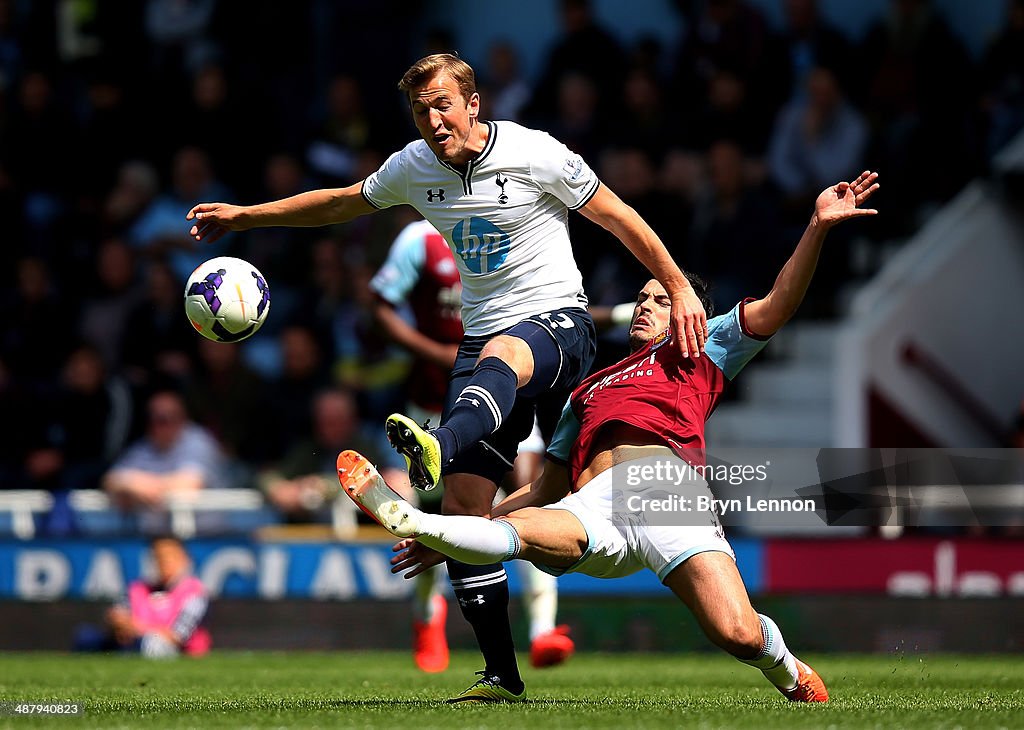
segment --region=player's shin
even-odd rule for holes
[[[513,559],[518,555],[521,546],[518,534],[510,524],[502,520],[491,520],[481,517],[458,515],[435,515],[421,514],[419,518],[419,529],[417,540],[424,545],[468,565],[485,565]]]
[[[556,578],[552,575],[543,572],[530,563],[521,561],[519,565],[522,569],[520,574],[525,585],[525,589],[522,595],[524,606],[529,617],[529,635],[531,642],[539,636],[554,630],[557,611],[557,596]]]
[[[433,598],[441,593],[441,587],[439,583],[439,569],[429,569],[415,578],[415,586],[413,591],[412,604],[413,616],[416,621],[428,623],[432,620],[434,611]]]
[[[486,664],[485,670],[488,676],[498,676],[502,687],[517,695],[524,690],[516,661],[514,644],[508,616],[509,591],[506,573],[501,565],[493,563],[485,566],[469,565],[449,559],[448,569],[454,591],[464,617],[472,626]]]
[[[461,450],[478,442],[497,430],[508,416],[515,402],[518,377],[511,367],[497,357],[487,357],[478,364],[470,380],[458,397],[445,423],[432,432],[440,446],[443,459],[448,462]]]
[[[781,690],[792,690],[798,683],[798,674],[797,660],[787,647],[779,628],[771,618],[758,613],[762,629],[763,647],[759,656],[751,659],[740,659],[740,661],[760,669],[768,680]]]

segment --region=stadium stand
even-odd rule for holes
[[[255,477],[309,437],[311,396],[327,384],[353,388],[362,427],[373,428],[407,399],[400,386],[408,363],[373,326],[365,283],[408,216],[385,213],[337,229],[260,231],[235,236],[198,253],[242,255],[268,274],[275,308],[259,337],[238,347],[250,387],[241,389],[199,346],[180,308],[181,274],[198,252],[182,250],[185,211],[196,196],[223,195],[241,201],[273,198],[320,186],[349,184],[368,173],[413,136],[404,100],[393,89],[398,76],[425,44],[418,29],[435,23],[461,29],[452,42],[480,71],[486,117],[490,91],[508,83],[508,68],[488,68],[486,48],[498,32],[476,14],[460,24],[447,17],[468,3],[418,4],[394,23],[395,3],[361,4],[355,23],[327,0],[281,5],[208,0],[188,26],[147,19],[144,4],[82,3],[83,11],[58,17],[58,3],[0,2],[0,208],[6,227],[0,258],[0,403],[6,437],[0,451],[0,536],[27,543],[45,536],[130,536],[161,525],[183,536],[246,535],[286,521],[263,501]],[[778,119],[780,138],[795,133],[783,110],[822,115],[830,105],[803,104],[800,92],[813,68],[829,68],[850,118],[866,124],[867,144],[851,133],[843,156],[882,169],[881,214],[846,240],[836,236],[800,320],[780,335],[708,425],[709,441],[723,447],[889,446],[924,443],[990,446],[1011,433],[1020,401],[1020,344],[1000,333],[1021,331],[1020,222],[1006,211],[1024,199],[1024,109],[1019,2],[967,5],[952,3],[823,3],[812,17],[786,17],[781,3],[663,3],[660,16],[612,3],[597,4],[584,29],[560,28],[552,3],[528,3],[520,21],[529,27],[495,56],[523,60],[512,116],[578,139],[596,169],[655,225],[681,263],[725,277],[731,296],[764,287],[756,272],[790,242],[795,219],[807,213],[803,187],[783,194],[773,187],[768,151]],[[97,483],[73,483],[69,466],[84,450],[109,467],[122,446],[141,434],[147,396],[168,386],[189,398],[190,416],[212,432],[233,462],[231,489],[208,489],[172,500],[151,522],[113,509]],[[591,223],[573,219],[573,235],[593,304],[617,304],[643,273]],[[104,355],[105,378],[85,410],[61,374],[82,339]],[[347,538],[359,534],[358,514],[341,498],[314,516],[320,532]],[[971,337],[951,343],[899,309],[915,304],[918,312]],[[606,109],[620,109],[639,134],[608,133]],[[607,78],[572,47],[603,48]],[[613,361],[624,344],[621,332],[605,336],[599,356]],[[589,114],[557,108],[560,86],[568,97],[593,106]],[[924,28],[907,50],[897,47],[900,27]],[[963,385],[974,406],[951,394],[947,375]],[[887,399],[875,429],[873,387]],[[103,326],[108,304],[118,311],[118,326]],[[377,39],[385,36],[394,52],[381,56]],[[869,59],[872,69],[851,68],[851,58]],[[295,326],[313,334],[295,347]],[[114,251],[115,277],[101,262]],[[380,58],[353,69],[351,57]],[[230,395],[231,415],[217,408]],[[83,449],[86,435],[103,445]],[[235,22],[244,4],[248,24]]]

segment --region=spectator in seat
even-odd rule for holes
[[[128,313],[119,361],[126,377],[133,387],[143,389],[155,387],[154,382],[184,383],[196,366],[199,337],[183,315],[182,304],[182,285],[165,259],[158,259],[150,262],[146,273],[145,298]]]
[[[712,294],[716,306],[724,311],[748,291],[766,291],[771,287],[770,272],[781,265],[779,258],[784,257],[779,241],[779,225],[776,215],[777,202],[773,190],[757,183],[747,171],[747,164],[741,148],[732,140],[719,140],[710,147],[706,156],[706,184],[695,192],[688,256],[695,269],[706,273],[716,282]]]
[[[202,625],[209,603],[206,590],[201,581],[191,573],[191,561],[183,544],[173,536],[158,536],[150,544],[157,575],[155,581],[137,580],[130,582],[125,599],[107,610],[103,627],[83,626],[76,633],[74,648],[78,651],[113,651],[136,652],[147,658],[165,658],[183,654],[199,657],[209,651],[211,640],[208,630]]]
[[[863,116],[846,101],[832,70],[820,67],[810,72],[806,84],[806,95],[784,107],[777,118],[769,149],[769,168],[772,177],[792,207],[803,209],[829,181],[846,177],[860,170],[868,139],[868,125]]]
[[[57,490],[97,488],[104,473],[127,442],[132,418],[132,397],[126,385],[118,376],[110,374],[98,350],[89,344],[80,344],[73,349],[65,362],[59,384],[51,394],[34,396],[33,417],[28,417],[26,423],[35,425],[38,440],[25,462],[25,486]]]
[[[341,450],[366,448],[365,454],[377,464],[381,474],[387,474],[388,483],[406,493],[411,491],[401,458],[381,439],[361,430],[355,399],[349,391],[332,387],[318,393],[312,403],[313,437],[297,443],[288,451],[275,470],[266,472],[261,479],[263,489],[269,501],[291,522],[304,522],[313,521],[330,496],[338,492],[336,460]]]
[[[128,448],[103,477],[103,487],[115,502],[125,509],[142,508],[160,508],[165,505],[168,495],[198,491],[203,488],[217,485],[221,477],[222,459],[217,442],[207,431],[188,419],[183,399],[177,392],[161,391],[152,395],[147,404],[147,423],[145,437]],[[218,407],[215,402],[208,407]]]

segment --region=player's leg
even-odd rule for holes
[[[480,354],[473,375],[463,390],[444,422],[434,433],[440,444],[442,453],[454,455],[498,429],[511,412],[519,390],[522,396],[531,398],[558,388],[566,378],[566,355],[571,353],[577,340],[586,340],[589,331],[586,326],[588,319],[581,323],[563,314],[554,324],[556,329],[566,331],[553,334],[552,324],[531,319],[518,323],[487,343]]]
[[[446,569],[442,564],[415,577],[412,598],[412,609],[413,619],[412,628],[414,661],[421,670],[432,673],[443,671],[448,667],[450,657],[446,634],[447,602],[443,594],[447,583]],[[438,490],[426,492],[411,489],[414,498],[407,500],[425,513],[440,514],[442,493]],[[408,415],[419,423],[439,423],[441,414],[439,409],[435,411],[423,408],[411,401],[408,406]]]
[[[565,625],[556,626],[558,597],[556,577],[537,569],[532,563],[522,561],[517,564],[523,587],[521,595],[524,609],[529,619],[530,659],[531,665],[537,668],[555,666],[567,660],[575,650],[575,645],[569,634],[569,627]],[[519,445],[510,484],[507,488],[510,492],[538,479],[542,471],[545,448],[545,441],[536,419],[531,434]]]
[[[414,660],[418,668],[425,672],[432,673],[444,671],[449,665],[449,650],[445,632],[448,607],[447,602],[442,592],[442,581],[446,580],[446,572],[441,565],[419,574],[415,579],[413,598],[413,648]]]
[[[554,313],[547,317],[542,316],[520,328],[525,342],[534,343],[533,348],[542,352],[548,338],[559,345],[560,362],[550,389],[537,398],[537,412],[531,435],[519,445],[519,454],[515,463],[515,487],[537,480],[542,470],[545,448],[560,417],[562,408],[572,391],[590,369],[594,355],[592,323],[571,316]],[[532,666],[540,668],[558,665],[567,660],[576,649],[567,625],[556,625],[558,599],[557,582],[554,576],[540,570],[531,562],[520,562],[518,566],[524,587],[523,603],[529,617],[530,657]],[[545,384],[547,375],[536,372],[536,366],[531,385],[536,388]],[[548,351],[546,369],[550,370],[553,363],[553,353]],[[541,322],[544,329],[543,333],[534,327]]]
[[[459,701],[516,701],[525,697],[523,684],[518,670],[508,613],[508,590],[507,577],[501,563],[486,558],[481,564],[471,564],[450,560],[448,564],[449,577],[463,615],[471,625],[485,659],[484,677],[455,699]],[[502,455],[492,447],[485,453],[480,446],[466,457],[466,463],[447,461],[442,465],[437,440],[413,420],[396,413],[386,422],[387,435],[393,446],[407,458],[411,482],[422,489],[432,489],[443,472],[445,476],[445,492],[442,499],[442,512],[458,516],[484,516],[489,514],[499,482],[515,456]],[[476,363],[488,338],[467,337],[461,343],[449,382],[443,419],[448,418],[455,403],[475,373]],[[420,530],[407,524],[410,517],[421,518],[405,504],[386,504],[371,489],[364,499],[372,504],[369,509],[387,527],[397,534],[403,533],[393,529],[403,523],[412,535]],[[515,442],[526,436],[524,432]]]
[[[529,620],[529,635],[532,647],[538,638],[555,632],[555,622],[557,614],[557,583],[553,576],[538,570],[529,563],[524,562],[519,564],[520,578],[523,584],[522,601]]]
[[[733,557],[725,552],[709,551],[696,554],[677,565],[664,577],[664,582],[691,610],[704,632],[712,642],[745,663],[760,669],[768,680],[792,701],[827,702],[828,695],[824,684],[815,671],[794,656],[787,646],[777,625],[768,617],[757,613],[751,604]],[[700,528],[676,528],[682,530]]]
[[[449,425],[459,412],[468,435],[450,430],[444,438],[452,442],[442,450],[442,441],[400,416],[388,418],[388,436],[410,462],[410,473],[431,484],[443,469],[447,474],[444,513],[456,515],[488,515],[491,503],[483,504],[483,499],[492,500],[497,486],[515,458],[515,447],[528,434],[533,420],[533,405],[522,408],[533,389],[575,386],[593,361],[595,335],[589,315],[581,310],[558,317],[557,335],[536,322],[518,324],[506,332],[515,350],[512,354],[529,360],[513,362],[524,374],[532,361],[532,368],[517,411],[516,404],[521,376],[484,347],[498,348],[503,341],[468,339],[462,343],[450,383],[444,425]],[[473,627],[488,665],[484,677],[497,676],[501,690],[509,696],[489,697],[491,687],[471,688],[457,699],[518,699],[523,695],[507,613],[508,595],[507,577],[499,562],[477,567],[452,560],[448,562],[449,574],[464,615]],[[476,359],[468,373],[465,364],[470,356]],[[490,432],[486,444],[480,440]]]
[[[588,548],[588,536],[580,521],[566,510],[527,509],[496,521],[473,515],[435,515],[422,512],[388,488],[374,467],[360,455],[347,450],[338,457],[339,475],[345,492],[365,511],[401,537],[416,534],[420,542],[453,557],[448,563],[449,576],[464,616],[473,628],[486,663],[483,678],[452,701],[516,701],[525,697],[524,687],[516,664],[515,649],[507,613],[509,595],[506,575],[501,563],[519,557],[566,569],[576,563]],[[482,503],[477,495],[486,493],[488,485],[482,477],[466,474],[446,476],[445,511],[478,511],[490,508],[490,502]],[[488,488],[492,496],[497,489],[491,481]]]
[[[430,547],[446,544],[446,539],[456,539],[447,564],[450,582],[464,618],[471,624],[485,662],[484,680],[489,680],[489,686],[474,685],[453,700],[461,701],[518,700],[526,696],[519,672],[508,613],[509,595],[507,576],[502,564],[511,541],[507,533],[497,537],[491,528],[495,526],[483,516],[489,515],[497,489],[496,480],[501,477],[489,478],[476,473],[464,472],[445,475],[445,491],[442,503],[442,515],[424,515],[417,533],[424,537],[424,543]],[[427,541],[432,538],[439,541],[433,545]],[[490,697],[492,691],[498,692],[500,696]]]
[[[416,576],[412,600],[413,624],[413,651],[416,665],[425,672],[441,672],[448,668],[449,660],[449,650],[446,636],[447,602],[443,593],[448,578],[443,564]],[[440,513],[440,495],[435,499],[424,499],[421,494],[419,509],[427,513]]]
[[[592,320],[584,310],[566,309],[522,321],[482,344],[476,341],[481,338],[469,338],[461,345],[455,372],[475,348],[480,348],[473,369],[451,401],[440,426],[428,432],[406,416],[394,414],[386,420],[387,435],[392,443],[409,461],[411,478],[416,486],[431,488],[438,482],[442,469],[459,455],[502,427],[520,396],[528,398],[578,384],[593,362],[596,337]]]
[[[393,414],[386,420],[386,432],[393,446],[409,460],[410,477],[419,488],[429,489],[436,485],[444,467],[459,455],[499,429],[508,418],[515,404],[517,391],[520,385],[528,382],[533,371],[533,354],[525,342],[514,337],[500,335],[488,341],[483,347],[468,378],[460,378],[462,386],[456,394],[441,423],[437,428],[427,431],[413,420],[401,414]],[[460,360],[465,351],[460,347]]]
[[[361,454],[346,450],[338,456],[338,475],[344,492],[364,511],[399,537],[418,535],[425,545],[439,549],[466,562],[450,559],[448,563],[449,577],[464,617],[472,626],[486,663],[483,678],[452,701],[517,701],[525,698],[524,688],[518,669],[507,610],[509,599],[507,577],[500,562],[511,557],[507,548],[515,542],[510,536],[511,528],[493,523],[485,517],[464,514],[448,515],[432,515],[419,510],[388,487],[376,469]],[[489,513],[496,487],[495,481],[474,474],[460,473],[447,476],[441,511]]]
[[[525,694],[517,663],[508,612],[509,595],[507,577],[500,558],[485,551],[486,560],[478,560],[479,555],[467,555],[473,560],[462,562],[458,555],[447,561],[450,581],[464,618],[471,624],[485,660],[483,685],[476,685],[454,699],[462,701],[520,700]],[[515,456],[517,444],[529,433],[533,410],[531,402],[523,402],[513,408],[502,428],[487,438],[487,444],[477,444],[445,465],[445,492],[442,498],[442,515],[460,519],[489,516],[497,488],[510,468]],[[458,364],[449,384],[445,414],[446,419],[474,373],[474,369],[458,369]],[[471,540],[476,533],[470,528],[461,526],[452,530],[453,535],[466,535]],[[476,355],[471,348],[463,348],[459,354],[469,358]]]
[[[509,599],[507,576],[501,563],[512,540],[504,527],[506,533],[504,546],[491,544],[503,553],[495,558],[482,566],[474,555],[467,555],[464,562],[457,553],[447,562],[450,579],[464,617],[473,627],[486,662],[485,676],[499,676],[501,687],[512,695],[509,699],[519,699],[523,693],[507,611]],[[462,452],[445,465],[445,491],[441,511],[447,516],[489,516],[497,488],[513,465],[519,443],[530,433],[534,418],[534,402],[524,397],[517,400],[497,430],[469,449]],[[451,378],[445,418],[461,405],[460,399],[479,370],[475,369]],[[479,534],[472,529],[459,527],[451,532],[460,540],[472,540]],[[459,698],[474,699],[478,693],[472,689]],[[492,526],[476,526],[483,529],[482,537]]]

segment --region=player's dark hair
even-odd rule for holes
[[[154,547],[158,542],[169,541],[173,542],[183,549],[184,549],[184,545],[181,539],[176,535],[170,532],[159,532],[152,535],[148,538],[148,544],[150,548]]]
[[[440,73],[446,73],[456,82],[464,99],[467,103],[476,91],[475,74],[471,66],[453,53],[440,53],[427,56],[419,60],[407,70],[398,84],[398,88],[407,95],[416,87]]]
[[[714,306],[713,301],[710,295],[710,287],[709,283],[699,276],[691,272],[683,271],[685,277],[686,277],[705,310],[706,316],[709,320],[714,314]]]

